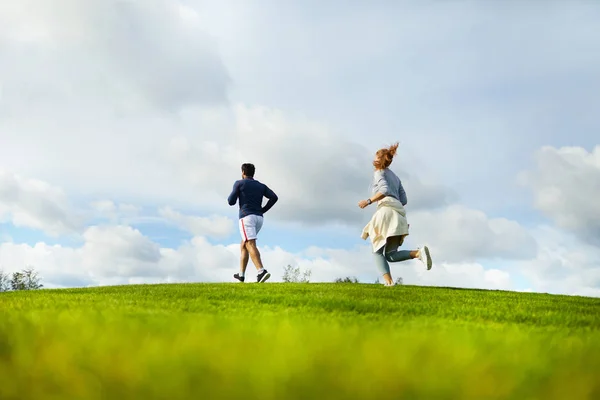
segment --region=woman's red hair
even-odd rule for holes
[[[377,169],[384,169],[388,168],[396,154],[399,143],[395,143],[389,147],[381,149],[376,152],[376,158],[373,162],[373,166]]]

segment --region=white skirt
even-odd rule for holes
[[[406,237],[409,233],[409,226],[406,217],[406,212],[401,202],[394,198],[389,196],[384,198],[377,203],[377,208],[370,221],[363,229],[361,238],[365,240],[369,237],[371,240],[373,251],[375,252],[385,245],[388,238],[396,236]]]

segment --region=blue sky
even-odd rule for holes
[[[368,195],[372,154],[380,147],[400,141],[399,155],[392,166],[405,183],[409,198],[408,215],[412,231],[406,246],[431,245],[438,271],[425,275],[418,262],[394,267],[407,283],[465,286],[597,295],[600,289],[599,250],[589,233],[600,231],[600,208],[591,200],[600,194],[600,150],[596,150],[600,125],[600,33],[597,28],[600,6],[592,2],[348,2],[264,1],[240,4],[228,1],[162,0],[126,5],[113,1],[94,1],[57,8],[51,1],[30,0],[0,7],[0,57],[9,62],[0,65],[0,236],[0,266],[7,270],[34,263],[50,286],[89,285],[151,281],[228,281],[237,268],[237,212],[225,202],[242,161],[257,164],[257,178],[269,184],[282,198],[267,218],[260,242],[276,280],[286,262],[312,269],[314,280],[331,280],[342,275],[358,275],[371,282],[376,276],[367,245],[359,236],[373,209],[359,210],[356,203]],[[37,8],[36,16],[24,11]]]

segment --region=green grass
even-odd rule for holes
[[[600,299],[523,293],[402,286],[389,288],[378,285],[338,284],[213,284],[149,285],[4,293],[0,294],[0,399],[215,399],[219,398],[268,399],[580,399],[600,399]]]

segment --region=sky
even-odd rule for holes
[[[375,208],[359,209],[358,201],[368,198],[374,152],[397,141],[401,143],[391,169],[399,175],[408,194],[407,215],[411,230],[403,248],[430,247],[434,265],[430,272],[417,260],[392,264],[392,276],[410,284],[600,296],[600,84],[600,4],[592,1],[500,2],[450,1],[332,1],[74,0],[0,1],[0,269],[9,273],[30,266],[37,270],[47,288],[169,282],[231,282],[240,265],[237,208],[227,205],[227,198],[244,162],[256,164],[256,178],[278,193],[279,201],[267,215],[257,243],[273,282],[281,281],[286,265],[310,271],[312,282],[330,282],[350,275],[371,284],[378,278],[369,243],[360,237]],[[255,268],[250,262],[247,281],[255,279]]]

